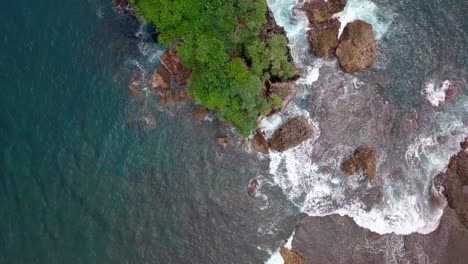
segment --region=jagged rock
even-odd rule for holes
[[[229,142],[227,138],[225,137],[220,137],[218,138],[217,139],[217,144],[223,148],[225,149],[229,147]]]
[[[180,85],[186,83],[191,75],[191,70],[185,66],[181,58],[177,54],[176,48],[177,50],[178,43],[174,43],[172,46],[161,55],[160,60],[164,66],[170,73],[176,82],[176,83]]]
[[[282,101],[282,105],[281,109],[285,109],[286,107],[289,103],[294,97],[297,91],[295,82],[291,80],[291,82],[270,83],[269,88],[269,96],[273,95],[274,94],[280,97]]]
[[[343,163],[342,168],[343,172],[349,175],[353,175],[361,171],[371,180],[375,179],[376,174],[377,160],[377,152],[375,148],[371,147],[365,147],[356,149],[351,158],[347,160]]]
[[[339,43],[338,36],[339,31],[341,24],[338,19],[332,19],[319,24],[313,24],[311,30],[308,31],[308,38],[310,45],[312,53],[320,57],[327,59],[332,57]]]
[[[347,24],[340,38],[340,42],[336,51],[336,56],[343,71],[353,73],[367,69],[375,62],[377,55],[377,49],[372,30],[372,25],[369,24],[361,20],[358,20],[351,23]]]
[[[468,137],[466,138],[465,139],[461,144],[460,142],[460,145],[461,149],[465,151],[468,149]]]
[[[180,104],[187,103],[190,99],[190,98],[185,90],[181,89],[177,90],[174,93],[175,102],[178,104]]]
[[[209,110],[205,107],[204,106],[200,106],[193,110],[192,114],[196,119],[201,120],[205,118],[208,114]]]
[[[284,247],[283,247],[280,249],[280,253],[281,255],[284,260],[284,264],[305,264],[305,260],[303,257],[296,253]]]
[[[171,75],[168,70],[164,67],[163,66],[159,66],[155,71],[152,76],[151,81],[153,88],[158,89],[169,89],[170,87],[171,79]]]
[[[259,183],[257,179],[252,179],[247,189],[247,191],[248,195],[254,198],[256,197],[258,186],[259,188]]]
[[[252,146],[254,150],[260,153],[264,154],[268,154],[269,152],[269,147],[268,143],[263,134],[260,130],[257,130],[252,141]]]
[[[331,19],[334,14],[343,11],[346,4],[346,0],[306,0],[303,5],[301,9],[305,12],[311,24],[312,23],[320,23]]]
[[[163,106],[170,105],[174,103],[174,99],[173,94],[171,90],[162,90],[159,92],[160,98],[160,105]]]
[[[139,72],[135,72],[130,80],[128,87],[130,91],[131,91],[133,95],[138,97],[142,97],[145,95],[143,90],[141,89],[142,81],[142,74]]]
[[[270,147],[274,150],[281,152],[297,146],[306,140],[312,137],[314,132],[312,127],[305,116],[299,116],[289,120],[278,129],[273,135],[269,142]]]

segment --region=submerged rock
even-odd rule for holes
[[[269,142],[271,148],[277,151],[281,152],[297,146],[306,140],[312,137],[314,132],[312,127],[305,116],[299,116],[289,120],[278,129],[273,135]]]
[[[170,73],[178,85],[186,83],[191,75],[191,70],[184,65],[181,58],[177,54],[176,50],[178,45],[179,44],[175,43],[161,55],[160,60],[164,66]]]
[[[171,75],[168,70],[164,67],[160,65],[155,71],[152,76],[151,81],[152,87],[155,89],[169,89],[170,87],[171,79]]]
[[[349,175],[353,175],[361,171],[371,180],[375,179],[376,174],[377,160],[377,152],[375,148],[371,147],[367,147],[361,148],[356,149],[351,158],[347,160],[343,163],[342,168],[343,172]]]
[[[264,154],[268,154],[269,152],[269,147],[268,143],[263,134],[260,130],[257,130],[252,141],[252,146],[254,150],[260,153]]]
[[[295,252],[292,251],[284,247],[283,246],[280,250],[280,253],[281,255],[284,260],[284,264],[304,264],[306,263],[304,258]]]
[[[259,188],[259,183],[257,179],[252,179],[247,189],[247,191],[248,195],[254,198],[256,197],[258,186]]]
[[[208,114],[209,110],[205,107],[204,106],[200,106],[193,110],[192,114],[196,119],[201,120],[205,118]]]
[[[141,86],[142,84],[142,74],[139,72],[135,72],[129,82],[128,87],[132,94],[137,97],[143,97],[144,95],[144,91],[143,91]]]
[[[372,30],[372,25],[369,24],[361,20],[358,20],[351,23],[347,24],[340,38],[340,42],[336,51],[336,56],[343,71],[353,73],[367,69],[375,62],[377,55],[377,49]]]
[[[174,97],[175,101],[177,104],[181,104],[186,103],[190,101],[190,98],[187,93],[186,90],[182,89],[181,89],[174,91]]]
[[[310,45],[312,53],[319,57],[327,59],[333,57],[335,51],[339,44],[338,35],[341,24],[338,19],[334,19],[318,24],[313,24],[311,28],[308,32],[308,38]]]
[[[343,11],[346,4],[346,0],[306,0],[303,5],[301,9],[305,12],[311,24],[312,23],[320,23],[331,19],[334,14]]]

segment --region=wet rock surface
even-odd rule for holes
[[[369,24],[361,20],[358,20],[351,23],[347,24],[340,38],[340,42],[336,51],[336,56],[343,71],[350,73],[354,73],[368,69],[373,64],[377,57],[377,49],[372,30],[372,25]]]
[[[201,120],[205,118],[208,114],[209,110],[205,107],[203,106],[199,106],[193,110],[192,114],[196,119]]]
[[[152,87],[155,89],[169,89],[171,85],[171,75],[167,69],[164,66],[160,65],[155,71],[152,76],[151,81]]]
[[[227,149],[229,146],[229,142],[227,138],[225,137],[218,137],[216,141],[218,145],[224,149]]]
[[[306,263],[304,258],[295,252],[292,251],[284,247],[283,246],[280,250],[280,253],[281,255],[284,260],[284,264],[304,264]]]
[[[280,97],[282,101],[282,105],[281,109],[285,109],[288,104],[293,100],[297,90],[295,82],[289,82],[269,83],[269,96],[274,95],[276,95]]]
[[[317,24],[312,24],[311,29],[307,32],[310,45],[312,53],[322,58],[328,59],[333,57],[335,51],[338,46],[339,42],[338,35],[341,24],[338,19],[333,19]]]
[[[305,0],[301,9],[306,13],[310,23],[320,23],[331,19],[334,14],[343,11],[346,4],[346,0]]]
[[[259,183],[257,179],[252,179],[247,189],[247,192],[250,197],[255,198],[257,194],[257,191],[259,187]]]
[[[361,172],[369,178],[369,180],[373,180],[376,176],[377,158],[377,152],[375,148],[371,147],[362,147],[355,150],[352,156],[342,164],[342,171],[349,175],[353,175],[359,172]]]
[[[164,66],[170,73],[173,77],[176,83],[180,85],[186,83],[191,75],[191,70],[186,67],[182,61],[182,60],[177,54],[177,50],[178,43],[174,43],[172,46],[161,55],[160,60]]]
[[[314,132],[312,127],[305,116],[299,116],[291,119],[281,126],[278,130],[274,132],[269,142],[270,147],[274,150],[281,152],[297,146],[306,140],[312,137]]]
[[[269,152],[269,146],[267,141],[263,133],[259,130],[257,130],[253,138],[252,143],[252,148],[256,151],[263,154],[268,154]]]

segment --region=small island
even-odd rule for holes
[[[130,0],[133,6],[146,22],[154,24],[158,31],[158,42],[170,49],[166,57],[161,59],[162,63],[179,85],[185,85],[188,95],[208,109],[217,112],[219,117],[232,123],[242,136],[248,136],[256,129],[261,118],[284,107],[289,94],[293,89],[287,82],[298,78],[297,71],[292,62],[285,31],[277,25],[265,0],[244,0],[230,1],[208,0],[179,1],[163,0]],[[163,85],[166,74],[159,68],[159,74],[153,78],[153,86]]]

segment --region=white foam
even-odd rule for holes
[[[336,17],[340,20],[341,24],[339,35],[340,36],[347,23],[352,22],[356,20],[363,20],[372,25],[374,33],[376,39],[380,39],[387,31],[391,23],[391,19],[388,14],[384,14],[381,9],[378,8],[376,4],[369,0],[348,0],[344,10],[341,12],[334,15]]]
[[[423,93],[426,97],[426,98],[432,105],[437,107],[438,106],[445,101],[446,96],[446,92],[450,85],[451,85],[451,81],[446,80],[440,84],[436,86],[436,82],[435,81],[431,81],[426,83],[424,88]]]

